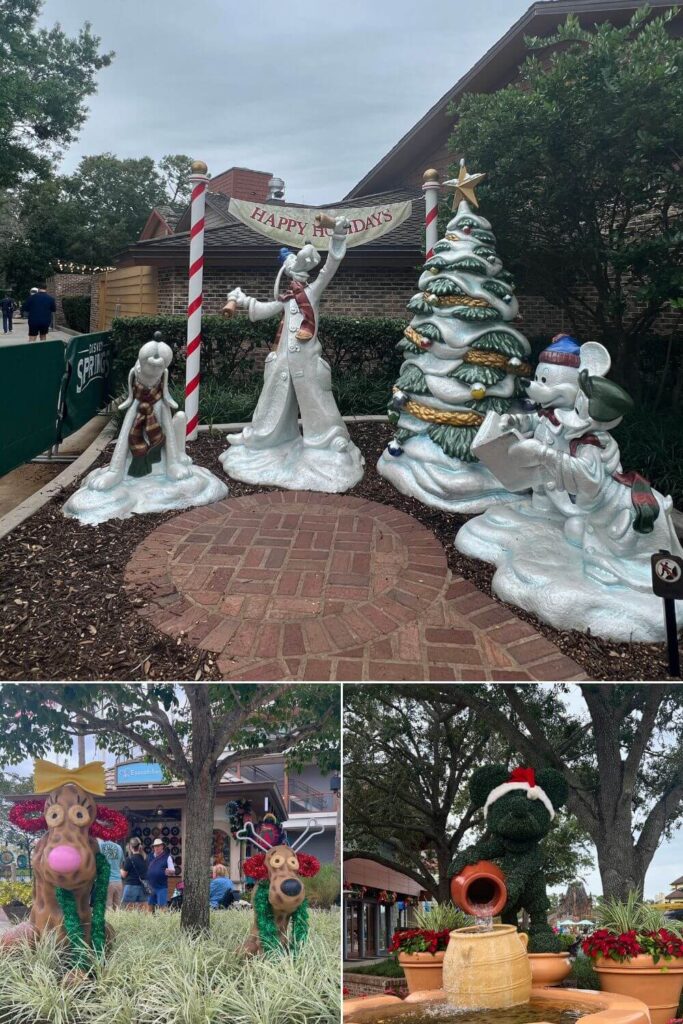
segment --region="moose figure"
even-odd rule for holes
[[[111,936],[105,923],[106,896],[109,877],[109,865],[99,850],[96,838],[120,840],[128,834],[128,822],[122,814],[97,804],[93,794],[102,795],[105,790],[104,764],[98,761],[72,771],[39,759],[35,766],[36,793],[48,793],[44,800],[24,800],[14,805],[8,816],[13,825],[27,832],[45,832],[35,846],[32,857],[33,875],[33,903],[29,920],[5,932],[0,940],[0,947],[25,939],[34,942],[47,931],[56,931],[62,941],[71,945],[73,966],[78,969],[87,965],[91,950],[100,955]]]
[[[302,878],[315,876],[320,869],[319,861],[314,856],[298,852],[308,841],[325,830],[312,818],[305,830],[292,846],[270,844],[267,839],[257,834],[251,822],[235,834],[237,838],[251,842],[264,852],[246,858],[243,864],[243,872],[259,882],[254,897],[254,920],[243,950],[249,955],[256,955],[262,952],[270,953],[290,948],[295,952],[306,940],[308,933],[308,910]],[[289,933],[290,919],[292,923],[290,942]]]

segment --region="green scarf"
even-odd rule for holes
[[[92,965],[93,953],[98,960],[104,953],[106,939],[105,916],[110,869],[108,862],[102,853],[98,852],[95,856],[96,866],[96,877],[93,893],[93,901],[91,931],[92,950],[85,941],[83,926],[79,916],[75,898],[72,892],[61,888],[55,890],[56,897],[63,914],[63,923],[71,949],[71,965],[73,969],[88,971]]]
[[[268,954],[282,951],[279,932],[272,907],[269,901],[269,881],[264,881],[259,883],[255,891],[253,902],[260,941],[263,951]],[[294,956],[298,953],[301,947],[307,941],[309,925],[308,905],[305,899],[291,916],[292,926],[291,949]]]

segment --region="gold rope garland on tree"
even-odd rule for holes
[[[467,363],[481,365],[489,367],[505,369],[507,373],[529,377],[531,376],[533,371],[530,364],[523,362],[516,365],[510,364],[508,357],[502,353],[491,351],[469,349],[463,357],[463,361]]]
[[[462,306],[478,308],[489,308],[490,304],[487,300],[462,294],[448,295],[436,295],[426,290],[424,292],[424,300],[431,305],[442,307],[448,307],[457,305]]]
[[[451,412],[431,408],[409,399],[405,404],[401,405],[401,410],[410,414],[417,418],[427,422],[452,426],[480,426],[484,419],[483,415],[473,411],[455,411]],[[395,387],[394,392],[401,390]]]

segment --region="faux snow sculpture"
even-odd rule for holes
[[[527,360],[531,348],[525,337],[511,325],[519,312],[513,284],[495,250],[495,240],[489,221],[474,212],[469,200],[462,197],[444,238],[436,244],[419,280],[420,291],[407,305],[415,315],[398,346],[405,357],[389,409],[389,417],[396,434],[379,459],[377,470],[402,493],[416,498],[429,506],[453,512],[480,512],[492,505],[517,500],[476,457],[470,446],[487,412],[493,410],[500,414],[519,408],[523,393],[522,378],[531,376],[532,369]],[[455,197],[466,194],[476,206],[473,189],[465,186],[470,177],[462,166]]]
[[[104,764],[97,761],[72,771],[39,759],[35,764],[35,793],[48,795],[41,799],[20,801],[10,809],[9,820],[14,826],[30,833],[45,832],[32,851],[33,897],[30,919],[0,935],[0,948],[27,940],[33,943],[47,931],[55,931],[62,942],[69,944],[72,968],[78,971],[87,970],[94,958],[101,956],[113,935],[104,922],[110,869],[107,860],[99,851],[96,837],[120,841],[129,833],[128,821],[122,814],[97,804],[95,797],[105,793]]]
[[[110,464],[92,471],[85,479],[81,487],[64,505],[64,514],[92,526],[114,518],[125,518],[133,513],[160,512],[207,504],[224,498],[229,494],[226,485],[205,468],[194,464],[185,450],[186,418],[170,395],[168,388],[168,369],[173,357],[172,349],[161,340],[161,335],[158,331],[152,340],[142,346],[128,379],[128,396],[119,408],[126,413]]]
[[[650,557],[662,548],[683,556],[671,519],[672,500],[656,492],[638,472],[623,473],[618,445],[609,433],[633,407],[628,393],[602,375],[609,369],[609,358],[600,345],[579,345],[563,335],[544,352],[528,395],[540,403],[538,413],[520,417],[489,414],[472,445],[480,459],[510,488],[532,487],[532,496],[519,499],[516,504],[490,510],[466,523],[456,534],[455,545],[461,552],[497,565],[491,588],[496,595],[560,629],[575,629],[615,640],[657,642],[665,637],[661,600],[652,595]],[[574,401],[568,406],[569,395],[575,386]],[[576,386],[570,379],[570,373],[577,373]]]
[[[239,433],[228,437],[230,447],[219,457],[224,470],[233,478],[250,483],[278,486],[288,489],[343,493],[363,479],[364,458],[351,440],[332,393],[330,366],[322,357],[317,331],[318,310],[322,296],[345,255],[348,220],[336,217],[327,259],[316,279],[309,283],[309,273],[320,261],[320,255],[310,243],[295,254],[282,250],[283,263],[274,284],[274,300],[265,302],[247,296],[239,287],[230,292],[224,312],[229,315],[237,308],[247,310],[251,322],[283,314],[276,338],[277,348],[266,358],[263,388],[250,424]],[[280,294],[279,289],[283,273],[290,280],[287,288]],[[298,424],[299,414],[302,422],[303,437]]]
[[[308,937],[308,907],[302,878],[315,876],[320,869],[320,862],[313,856],[299,852],[305,844],[325,830],[313,818],[291,847],[285,844],[273,844],[262,834],[257,834],[251,822],[235,835],[237,839],[249,841],[263,851],[246,859],[242,865],[244,874],[258,882],[253,900],[254,920],[244,948],[248,955],[277,953],[290,948],[295,954]]]
[[[466,867],[482,861],[492,862],[504,873],[507,892],[507,901],[501,913],[502,924],[518,926],[518,915],[523,909],[529,916],[529,953],[561,952],[562,945],[546,919],[550,904],[547,897],[543,853],[540,843],[548,833],[557,811],[567,799],[568,789],[564,776],[550,767],[536,772],[531,768],[515,768],[511,773],[502,765],[486,765],[473,772],[469,786],[472,803],[476,808],[483,808],[486,832],[478,842],[457,854],[450,866],[450,874],[456,876]]]

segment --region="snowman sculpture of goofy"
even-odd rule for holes
[[[220,458],[223,468],[233,478],[249,483],[279,486],[287,489],[344,492],[363,479],[364,459],[351,440],[332,393],[330,366],[322,357],[317,331],[318,311],[322,295],[338,269],[346,250],[347,218],[336,217],[327,258],[315,281],[309,282],[310,271],[320,263],[320,255],[311,243],[306,245],[296,254],[287,253],[275,283],[273,301],[264,302],[248,296],[238,287],[230,292],[224,312],[229,313],[236,307],[247,311],[251,322],[282,314],[276,338],[277,347],[266,359],[263,386],[251,423],[238,434],[227,437],[230,446]],[[290,280],[284,292],[279,291],[283,274]],[[303,438],[299,430],[298,416],[302,422]]]
[[[659,641],[665,634],[661,603],[651,590],[651,555],[662,549],[683,555],[671,518],[672,500],[654,491],[640,474],[622,471],[618,444],[610,434],[634,403],[623,389],[605,377],[611,363],[606,349],[595,343],[579,344],[562,334],[541,355],[534,381],[529,383],[528,396],[539,404],[536,413],[500,417],[500,429],[514,433],[506,458],[527,475],[532,494],[509,506],[496,506],[462,526],[454,542],[459,551],[497,565],[491,588],[497,596],[530,612],[559,629],[575,629],[616,640]],[[476,452],[492,472],[506,475],[500,448],[488,461],[485,447]]]

